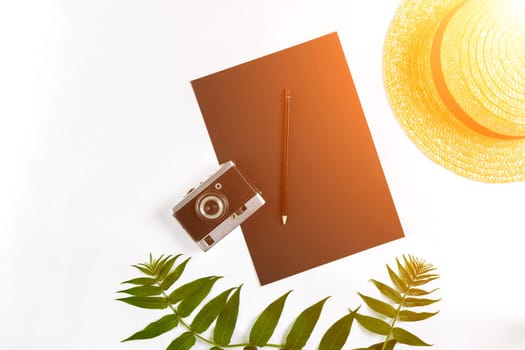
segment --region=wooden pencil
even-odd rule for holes
[[[282,224],[285,226],[288,218],[287,205],[288,205],[287,200],[288,173],[289,143],[289,129],[290,125],[291,105],[291,89],[285,89],[285,106],[284,115],[283,138],[283,143],[282,166],[282,182],[281,195],[282,217]]]

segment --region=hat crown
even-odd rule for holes
[[[454,106],[461,108],[461,114],[465,115],[481,128],[504,137],[525,137],[525,19],[525,5],[517,0],[492,1],[486,0],[469,0],[456,7],[444,23],[439,45],[439,64],[444,83],[442,88],[447,89],[445,93],[450,95],[454,101]]]

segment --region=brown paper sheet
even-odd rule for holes
[[[192,81],[193,88],[219,162],[233,160],[262,193],[267,203],[241,226],[261,284],[266,284],[369,248],[403,237],[403,233],[337,34],[333,33],[322,37]],[[287,191],[288,223],[283,226],[281,220],[283,133],[285,113],[284,89],[291,90]]]

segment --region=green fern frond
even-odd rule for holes
[[[126,296],[116,299],[136,307],[147,309],[167,310],[166,314],[127,338],[123,342],[153,338],[170,331],[177,329],[177,335],[167,346],[166,350],[183,350],[190,349],[198,342],[207,344],[213,350],[228,348],[242,348],[246,350],[254,350],[268,347],[292,350],[299,350],[312,347],[307,345],[328,298],[323,299],[304,309],[297,317],[280,343],[272,343],[271,339],[280,319],[290,291],[286,293],[271,303],[259,314],[251,328],[248,341],[241,343],[232,343],[231,339],[235,330],[239,311],[241,286],[228,289],[213,297],[207,298],[220,276],[208,276],[191,280],[180,286],[176,283],[185,271],[189,258],[181,262],[176,262],[181,255],[161,255],[155,259],[150,253],[148,262],[131,265],[144,274],[120,283],[132,285],[117,292]],[[413,345],[428,345],[410,332],[395,326],[396,322],[416,322],[433,317],[438,312],[414,312],[411,308],[429,305],[439,301],[426,297],[437,290],[428,290],[425,285],[438,278],[433,266],[420,259],[409,255],[396,260],[397,272],[387,265],[387,270],[393,286],[375,280],[371,280],[379,291],[387,298],[388,302],[362,294],[358,294],[371,309],[383,318],[361,315],[358,308],[350,310],[333,324],[325,332],[318,346],[318,350],[339,350],[347,343],[354,319],[369,331],[386,336],[385,341],[371,346],[366,349],[385,350],[392,350],[396,344],[401,343]],[[202,334],[210,328],[211,339]]]
[[[387,302],[359,293],[362,299],[372,311],[380,315],[375,317],[356,314],[356,320],[366,329],[377,334],[384,335],[386,339],[381,343],[376,344],[371,348],[380,350],[393,349],[396,344],[400,343],[415,346],[431,346],[418,337],[402,328],[396,327],[396,322],[415,322],[424,320],[434,316],[440,312],[416,312],[408,309],[427,306],[437,302],[441,299],[422,298],[433,293],[438,289],[426,290],[420,288],[439,278],[439,274],[435,273],[436,268],[424,260],[411,255],[403,255],[402,262],[396,258],[397,272],[388,265],[386,266],[392,285],[375,280],[371,280],[380,293],[387,298]]]

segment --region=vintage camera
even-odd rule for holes
[[[206,251],[213,246],[221,239],[243,222],[265,203],[259,192],[240,171],[232,160],[222,164],[217,171],[197,187],[190,189],[181,201],[172,208],[172,214],[202,250]]]

